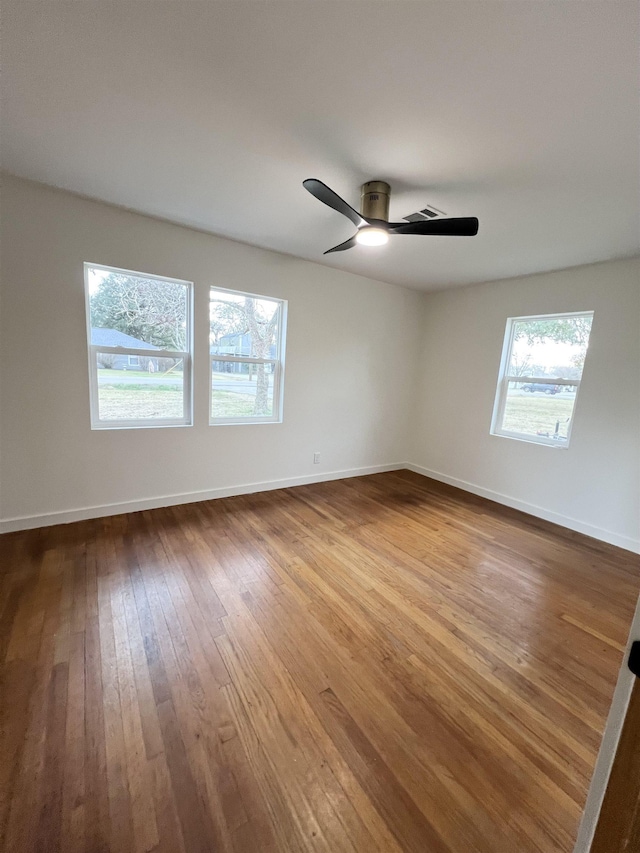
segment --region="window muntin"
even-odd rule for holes
[[[571,314],[544,315],[508,319],[491,430],[491,434],[559,447],[568,447],[577,398],[593,320],[593,312],[582,312]]]
[[[130,428],[192,425],[192,366],[193,286],[191,282],[85,263],[85,281],[92,429]]]
[[[284,372],[284,348],[287,304],[284,300],[247,293],[212,287],[210,291],[210,424],[268,423],[281,422]]]

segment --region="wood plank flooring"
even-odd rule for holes
[[[405,471],[102,519],[0,537],[0,602],[0,848],[4,851],[54,853],[212,853],[342,853],[547,853],[571,851],[640,584],[639,558]]]

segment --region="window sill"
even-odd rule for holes
[[[501,432],[493,431],[489,433],[493,437],[504,438],[540,446],[549,447],[561,450],[567,450],[569,447],[569,441],[563,442],[551,440],[541,440],[531,436],[512,434]]]
[[[91,431],[107,431],[120,430],[143,429],[161,429],[185,427],[193,427],[193,422],[183,423],[163,423],[134,423],[130,424],[122,423],[91,424]]]
[[[228,426],[251,425],[267,425],[282,424],[284,419],[280,418],[281,419],[256,419],[234,420],[209,420],[209,426]]]

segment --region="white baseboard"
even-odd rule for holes
[[[404,467],[414,472],[498,503],[551,522],[599,540],[636,553],[640,553],[640,541],[572,518],[494,491],[454,477],[413,464],[407,463]]]
[[[580,521],[545,509],[457,478],[410,463],[399,463],[320,473],[270,481],[266,481],[187,493],[181,493],[67,510],[44,514],[17,517],[0,520],[0,534],[126,513],[291,487],[405,469],[447,484],[597,539],[636,553],[640,553],[640,541]]]
[[[327,472],[282,479],[187,493],[181,493],[150,498],[58,511],[52,513],[10,518],[0,520],[0,533],[6,533],[132,512],[253,493],[273,490],[315,483],[399,470],[408,467],[403,464],[390,464]]]

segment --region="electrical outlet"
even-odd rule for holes
[[[315,464],[319,464],[320,462],[320,454],[319,452],[315,452],[313,456],[313,463]]]

